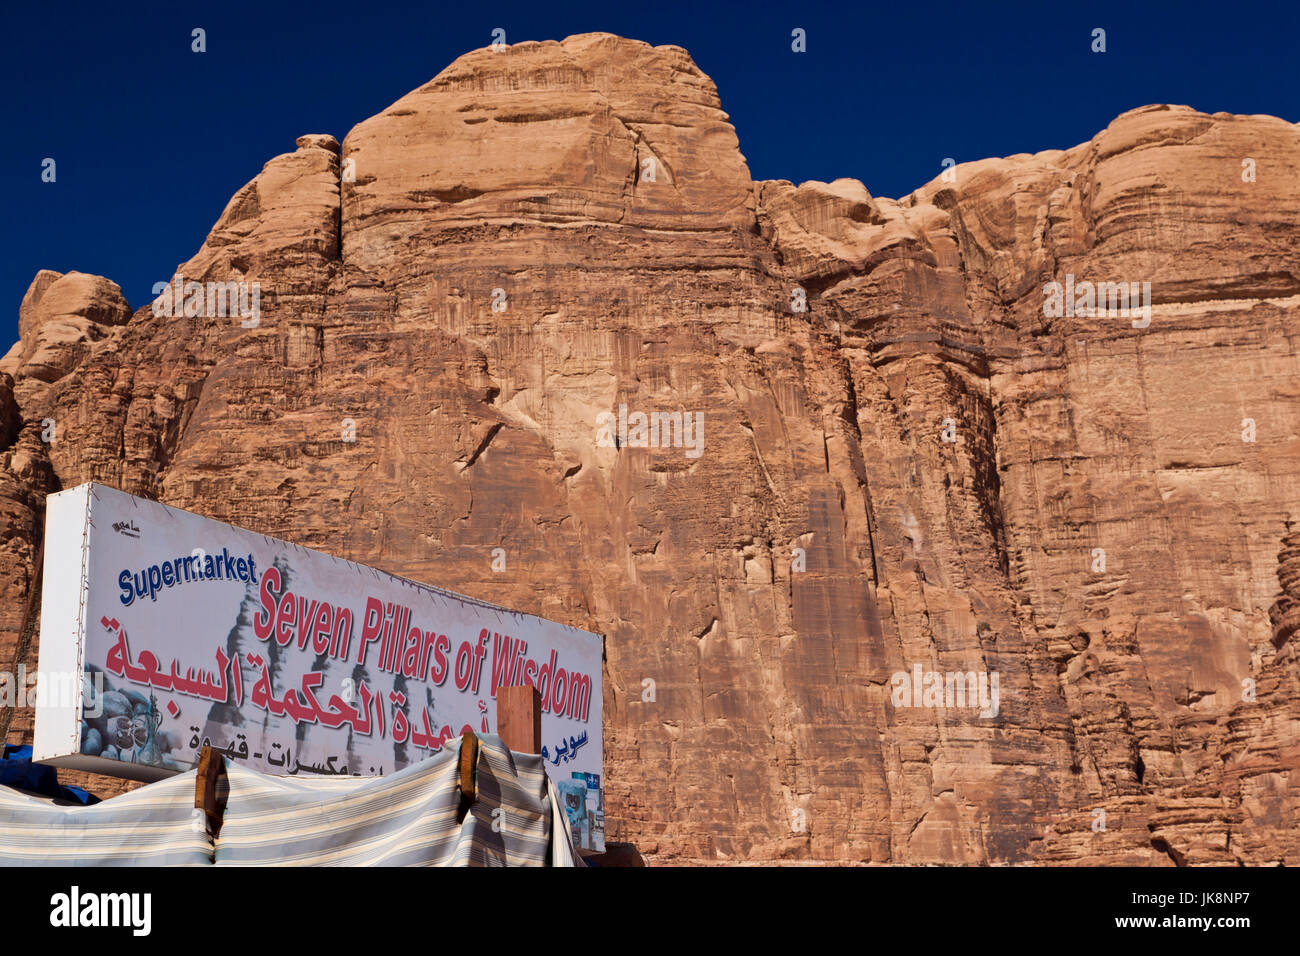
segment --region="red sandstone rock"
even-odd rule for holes
[[[130,318],[131,310],[118,285],[100,277],[74,272],[64,275],[43,269],[34,279],[21,305],[19,322],[20,340],[0,362],[0,370],[19,377],[52,382],[76,368],[90,352],[90,343],[106,337],[109,326],[123,325]]]
[[[1300,672],[1295,645],[1300,438],[1296,433],[1300,128],[1279,120],[1153,106],[1127,113],[1078,148],[965,164],[898,201],[871,197],[860,183],[752,183],[712,84],[683,51],[598,34],[470,53],[346,137],[304,136],[234,197],[200,251],[177,270],[186,280],[258,282],[261,319],[122,315],[101,279],[41,320],[57,282],[41,272],[23,306],[22,341],[0,367],[4,451],[0,457],[0,666],[37,654],[18,640],[46,492],[92,479],[606,635],[605,729],[609,838],[630,841],[651,860],[808,860],[892,862],[1299,863]],[[922,670],[999,673],[999,712],[894,706],[891,675]],[[1151,283],[1151,320],[1046,315],[1044,285],[1077,280]],[[600,415],[629,410],[704,413],[704,452],[599,443]],[[9,738],[30,734],[31,711],[18,711]],[[57,441],[40,440],[44,419],[57,422]],[[1241,179],[1246,157],[1258,162],[1256,182]],[[43,339],[59,315],[72,331]]]

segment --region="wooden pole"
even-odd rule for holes
[[[469,808],[477,801],[477,767],[481,743],[472,730],[467,729],[462,736],[458,768],[458,786],[460,793],[460,801],[457,821],[462,823]]]
[[[497,723],[498,733],[504,743],[512,752],[533,754],[540,753],[542,748],[540,695],[534,686],[498,687],[497,698]]]
[[[195,808],[202,811],[206,819],[209,834],[214,837],[220,832],[226,801],[217,797],[218,781],[224,774],[224,763],[221,754],[209,745],[205,745],[201,752],[196,777]]]

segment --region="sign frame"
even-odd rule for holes
[[[487,708],[499,687],[535,683],[543,694],[543,754],[556,785],[574,786],[585,775],[599,814],[582,824],[603,837],[603,738],[601,735],[604,641],[600,635],[448,591],[91,482],[47,497],[34,760],[53,766],[152,782],[196,765],[201,747],[177,746],[175,731],[205,731],[204,743],[269,774],[287,763],[268,765],[270,728],[278,732],[292,722],[296,748],[317,761],[328,740],[336,749],[341,730],[347,729],[346,762],[310,762],[307,755],[295,772],[366,776],[390,773],[439,752],[449,732],[495,732],[495,707]],[[361,698],[297,692],[296,680],[304,690],[361,673]],[[235,749],[234,739],[208,741],[213,728],[235,727],[247,749]],[[409,754],[372,765],[368,753],[388,754],[385,733],[391,733],[393,754]],[[200,540],[204,554],[193,564],[185,557]]]

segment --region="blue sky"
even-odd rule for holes
[[[1287,3],[903,3],[875,4],[648,2],[416,4],[379,1],[172,3],[24,3],[6,8],[0,62],[9,131],[0,159],[7,201],[0,288],[7,327],[0,353],[16,338],[20,299],[38,268],[99,273],[119,282],[134,308],[152,299],[150,288],[195,252],[231,195],[304,132],[328,132],[338,136],[435,75],[462,52],[491,43],[493,28],[505,28],[508,42],[549,39],[596,30],[685,47],[717,85],[755,179],[860,179],[874,195],[901,196],[937,175],[944,156],[962,161],[1073,145],[1086,140],[1124,110],[1155,102],[1186,104],[1207,112],[1267,113],[1300,122],[1300,4]],[[807,53],[791,53],[791,30],[807,30]],[[191,29],[206,30],[207,53],[191,53]],[[1107,53],[1091,53],[1091,33],[1105,28]],[[40,181],[44,158],[56,160],[57,182]]]

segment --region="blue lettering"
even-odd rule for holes
[[[138,599],[148,598],[155,602],[160,591],[191,581],[214,580],[244,581],[258,584],[255,560],[251,553],[245,558],[237,558],[224,548],[219,555],[206,555],[202,558],[195,555],[179,557],[146,567],[137,573],[127,568],[121,570],[117,579],[121,592],[119,599],[123,606],[129,607]]]

